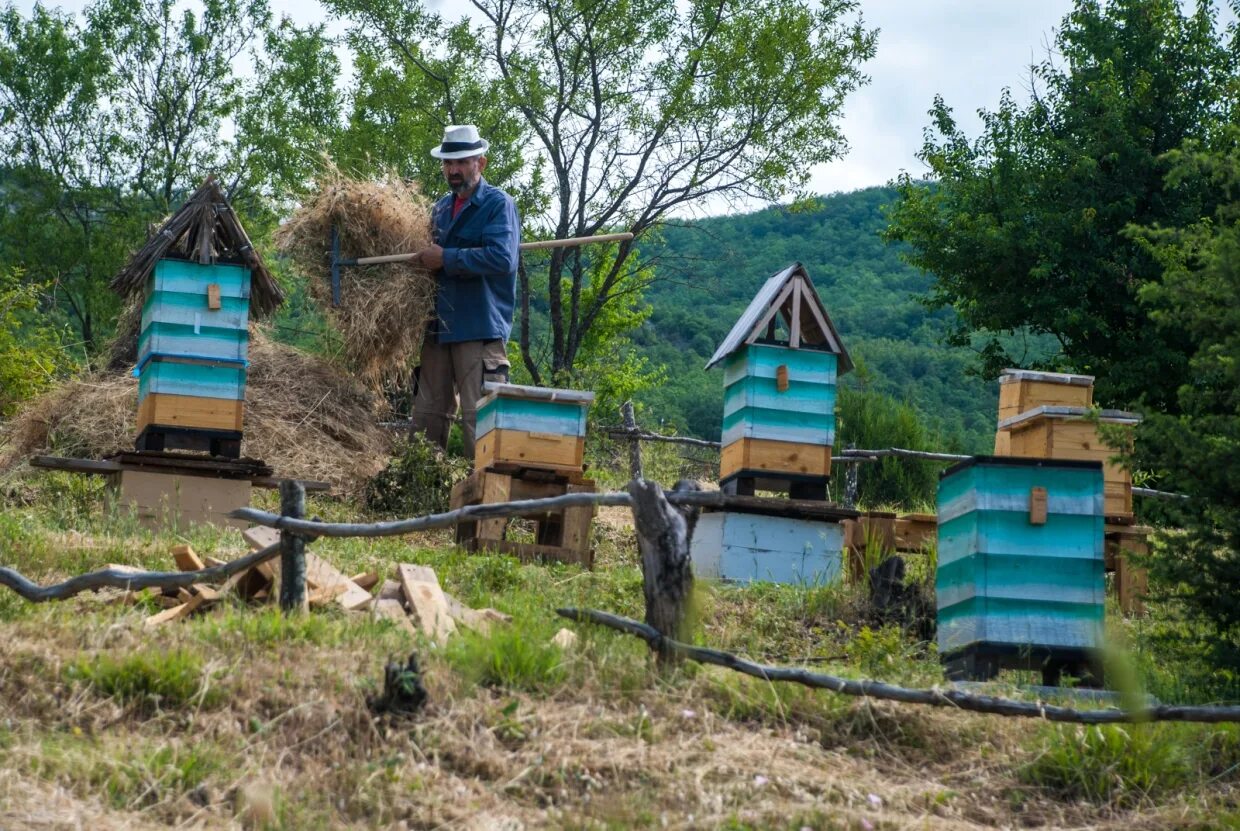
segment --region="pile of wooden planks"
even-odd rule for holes
[[[320,557],[306,551],[306,582],[308,604],[311,609],[336,605],[348,612],[371,615],[375,619],[390,620],[413,634],[420,633],[442,643],[461,626],[484,632],[495,623],[508,623],[512,618],[494,609],[472,609],[444,592],[433,569],[425,566],[404,563],[396,565],[391,578],[384,580],[375,571],[347,576]],[[280,562],[277,558],[234,575],[218,587],[202,584],[167,592],[156,597],[164,609],[146,619],[145,626],[152,627],[185,618],[229,598],[255,604],[278,602],[280,581]],[[179,571],[196,571],[224,562],[212,557],[201,557],[188,545],[177,545],[170,552]],[[257,526],[242,533],[253,551],[279,542],[280,533],[273,529]],[[117,599],[133,603],[140,593],[127,591]]]

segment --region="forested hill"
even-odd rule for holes
[[[884,224],[882,206],[896,197],[893,189],[872,188],[819,198],[806,209],[772,208],[749,214],[707,219],[667,230],[657,266],[661,278],[647,293],[654,313],[634,338],[645,356],[668,367],[668,383],[642,394],[649,420],[676,427],[692,435],[718,438],[722,416],[722,371],[702,368],[767,277],[795,260],[804,264],[859,369],[842,381],[853,388],[863,385],[911,404],[947,449],[984,453],[992,448],[997,408],[997,384],[965,374],[973,359],[969,351],[940,343],[951,319],[950,311],[928,311],[919,301],[932,279],[901,262],[896,247],[884,244],[878,235]]]

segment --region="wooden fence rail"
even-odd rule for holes
[[[767,681],[791,682],[848,695],[935,706],[948,706],[975,712],[1088,724],[1161,721],[1240,722],[1240,707],[1155,706],[1131,710],[1082,710],[975,694],[957,689],[911,689],[869,680],[851,680],[815,673],[803,668],[765,666],[726,652],[683,643],[692,584],[688,547],[700,506],[724,506],[740,497],[690,490],[665,491],[656,483],[633,479],[624,493],[573,494],[552,498],[473,506],[435,515],[382,523],[328,523],[304,519],[304,488],[294,481],[281,486],[281,515],[246,508],[236,509],[230,515],[282,530],[281,541],[232,562],[193,572],[136,572],[107,568],[43,588],[14,570],[0,567],[0,582],[31,602],[63,599],[93,588],[174,588],[227,578],[279,555],[283,557],[282,575],[296,575],[282,581],[280,604],[285,613],[304,609],[305,569],[295,565],[306,544],[320,537],[376,537],[444,527],[466,520],[526,515],[591,504],[632,506],[639,545],[647,619],[645,624],[598,610],[564,609],[558,613],[574,620],[594,622],[644,638],[663,666],[685,659],[714,664]]]

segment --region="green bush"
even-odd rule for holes
[[[368,482],[364,498],[368,508],[379,513],[409,517],[442,512],[448,510],[452,486],[469,473],[469,462],[462,458],[446,454],[421,434],[416,434],[399,442],[387,467]]]
[[[452,640],[448,653],[449,659],[464,677],[478,685],[535,692],[548,690],[558,685],[565,677],[564,656],[561,650],[550,641],[551,635],[538,627],[497,627],[490,635],[466,632]]]

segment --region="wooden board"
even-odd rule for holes
[[[306,551],[306,579],[308,588],[320,589],[328,589],[339,584],[345,584],[345,591],[335,598],[339,605],[348,610],[356,610],[366,607],[373,599],[370,593],[353,584],[346,576],[334,568],[331,564],[314,554]]]
[[[831,447],[760,439],[743,438],[724,447],[721,454],[720,479],[741,471],[764,471],[800,475],[830,476]]]
[[[409,617],[406,613],[400,601],[387,598],[380,598],[375,601],[371,612],[375,620],[389,620],[412,635],[416,635],[417,631]]]
[[[482,469],[498,463],[515,463],[552,470],[580,471],[582,467],[584,456],[584,438],[545,433],[502,429],[496,429],[477,439],[475,458],[475,468]]]
[[[451,615],[448,604],[434,571],[427,567],[408,564],[399,564],[396,568],[397,577],[401,585],[412,615],[416,618],[423,633],[441,643],[445,642],[455,630],[455,624]]]
[[[232,431],[242,431],[244,401],[157,393],[151,393],[141,400],[138,410],[137,427],[138,432],[152,425]]]
[[[1088,386],[1074,383],[1059,383],[1049,380],[1037,380],[1021,378],[1000,383],[999,420],[1009,418],[1039,406],[1070,406],[1089,407],[1093,405],[1092,385]],[[1065,378],[1073,378],[1081,376],[1065,376]],[[1054,377],[1046,374],[1045,379]]]
[[[196,554],[191,546],[187,544],[181,544],[173,547],[171,553],[177,566],[178,570],[183,572],[203,570],[205,566],[203,562]]]

